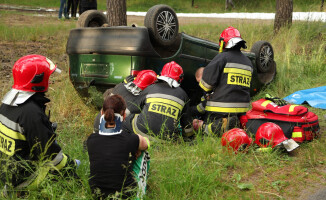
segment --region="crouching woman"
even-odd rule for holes
[[[90,178],[89,183],[93,193],[99,199],[109,197],[114,198],[118,197],[121,198],[136,197],[141,198],[145,193],[147,176],[149,165],[149,154],[143,150],[148,149],[150,144],[147,138],[128,132],[122,128],[125,117],[126,104],[122,97],[118,95],[114,95],[106,98],[103,104],[98,132],[96,132],[90,135],[87,141],[87,145],[90,163]]]

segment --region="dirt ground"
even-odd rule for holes
[[[48,53],[48,49],[53,48],[56,38],[41,38],[36,41],[11,42],[5,41],[0,41],[0,88],[6,87],[11,79],[11,70],[15,61],[22,56],[29,54],[43,54]],[[73,23],[78,22],[73,19],[63,21],[57,20],[57,13],[38,13],[39,15],[35,17],[36,13],[27,12],[7,17],[3,17],[0,15],[2,22],[9,26],[18,26],[22,25],[26,26],[45,23],[49,24],[64,23]],[[300,194],[293,195],[299,197],[298,199],[317,199],[321,196],[316,196],[315,192],[323,192],[326,188],[325,184],[311,182],[294,188],[288,188]],[[215,23],[217,24],[223,20],[224,23],[230,21],[234,22],[235,19],[223,19],[201,18],[179,18],[180,25],[192,23]],[[65,65],[67,62],[67,56],[64,52],[53,50],[51,56],[55,57],[57,65]],[[144,17],[134,16],[128,16],[128,25],[135,24],[142,26],[143,24]],[[272,23],[272,20],[251,20],[251,23]],[[326,172],[325,167],[318,170]],[[291,194],[289,198],[282,196],[286,199],[293,199]],[[276,196],[272,194],[271,198],[278,197]],[[247,20],[238,20],[244,22]],[[322,132],[325,132],[324,127]],[[321,180],[325,180],[325,176],[324,178]],[[316,198],[313,198],[315,194]]]

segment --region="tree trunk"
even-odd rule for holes
[[[276,0],[276,11],[274,25],[274,32],[277,33],[281,27],[286,27],[284,26],[291,27],[292,23],[293,1],[293,0]]]
[[[126,5],[126,0],[107,0],[107,16],[109,24],[109,26],[126,26],[127,24]]]
[[[194,7],[194,0],[192,0],[192,7]]]
[[[323,11],[324,1],[325,0],[322,0],[321,3],[320,11],[322,12]]]

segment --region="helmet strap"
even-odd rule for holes
[[[224,44],[224,40],[222,39],[221,38],[219,52],[222,53],[223,52]]]
[[[142,91],[135,83],[131,82],[130,82],[126,84],[124,84],[124,85],[126,89],[134,95],[136,96],[140,95],[141,91]]]

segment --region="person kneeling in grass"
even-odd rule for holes
[[[149,157],[148,153],[144,151],[148,149],[150,145],[149,140],[146,138],[123,129],[125,116],[126,116],[126,104],[122,97],[118,95],[113,95],[106,98],[103,104],[98,132],[91,134],[87,141],[87,145],[90,163],[90,178],[89,183],[93,193],[98,199],[108,197],[106,196],[114,197],[127,198],[133,196],[140,198],[145,194],[147,177],[149,166]]]
[[[49,79],[53,72],[61,72],[51,60],[41,55],[27,55],[15,62],[12,71],[14,82],[12,88],[5,96],[0,107],[0,164],[1,168],[0,175],[0,187],[3,188],[3,195],[8,198],[15,198],[8,195],[17,195],[21,197],[28,193],[29,190],[38,189],[42,181],[46,178],[48,174],[61,175],[66,178],[79,179],[76,170],[79,161],[73,159],[64,153],[56,139],[55,126],[50,120],[50,116],[45,114],[46,107],[50,100],[46,96],[49,86]],[[58,177],[51,176],[55,179],[60,178]]]

